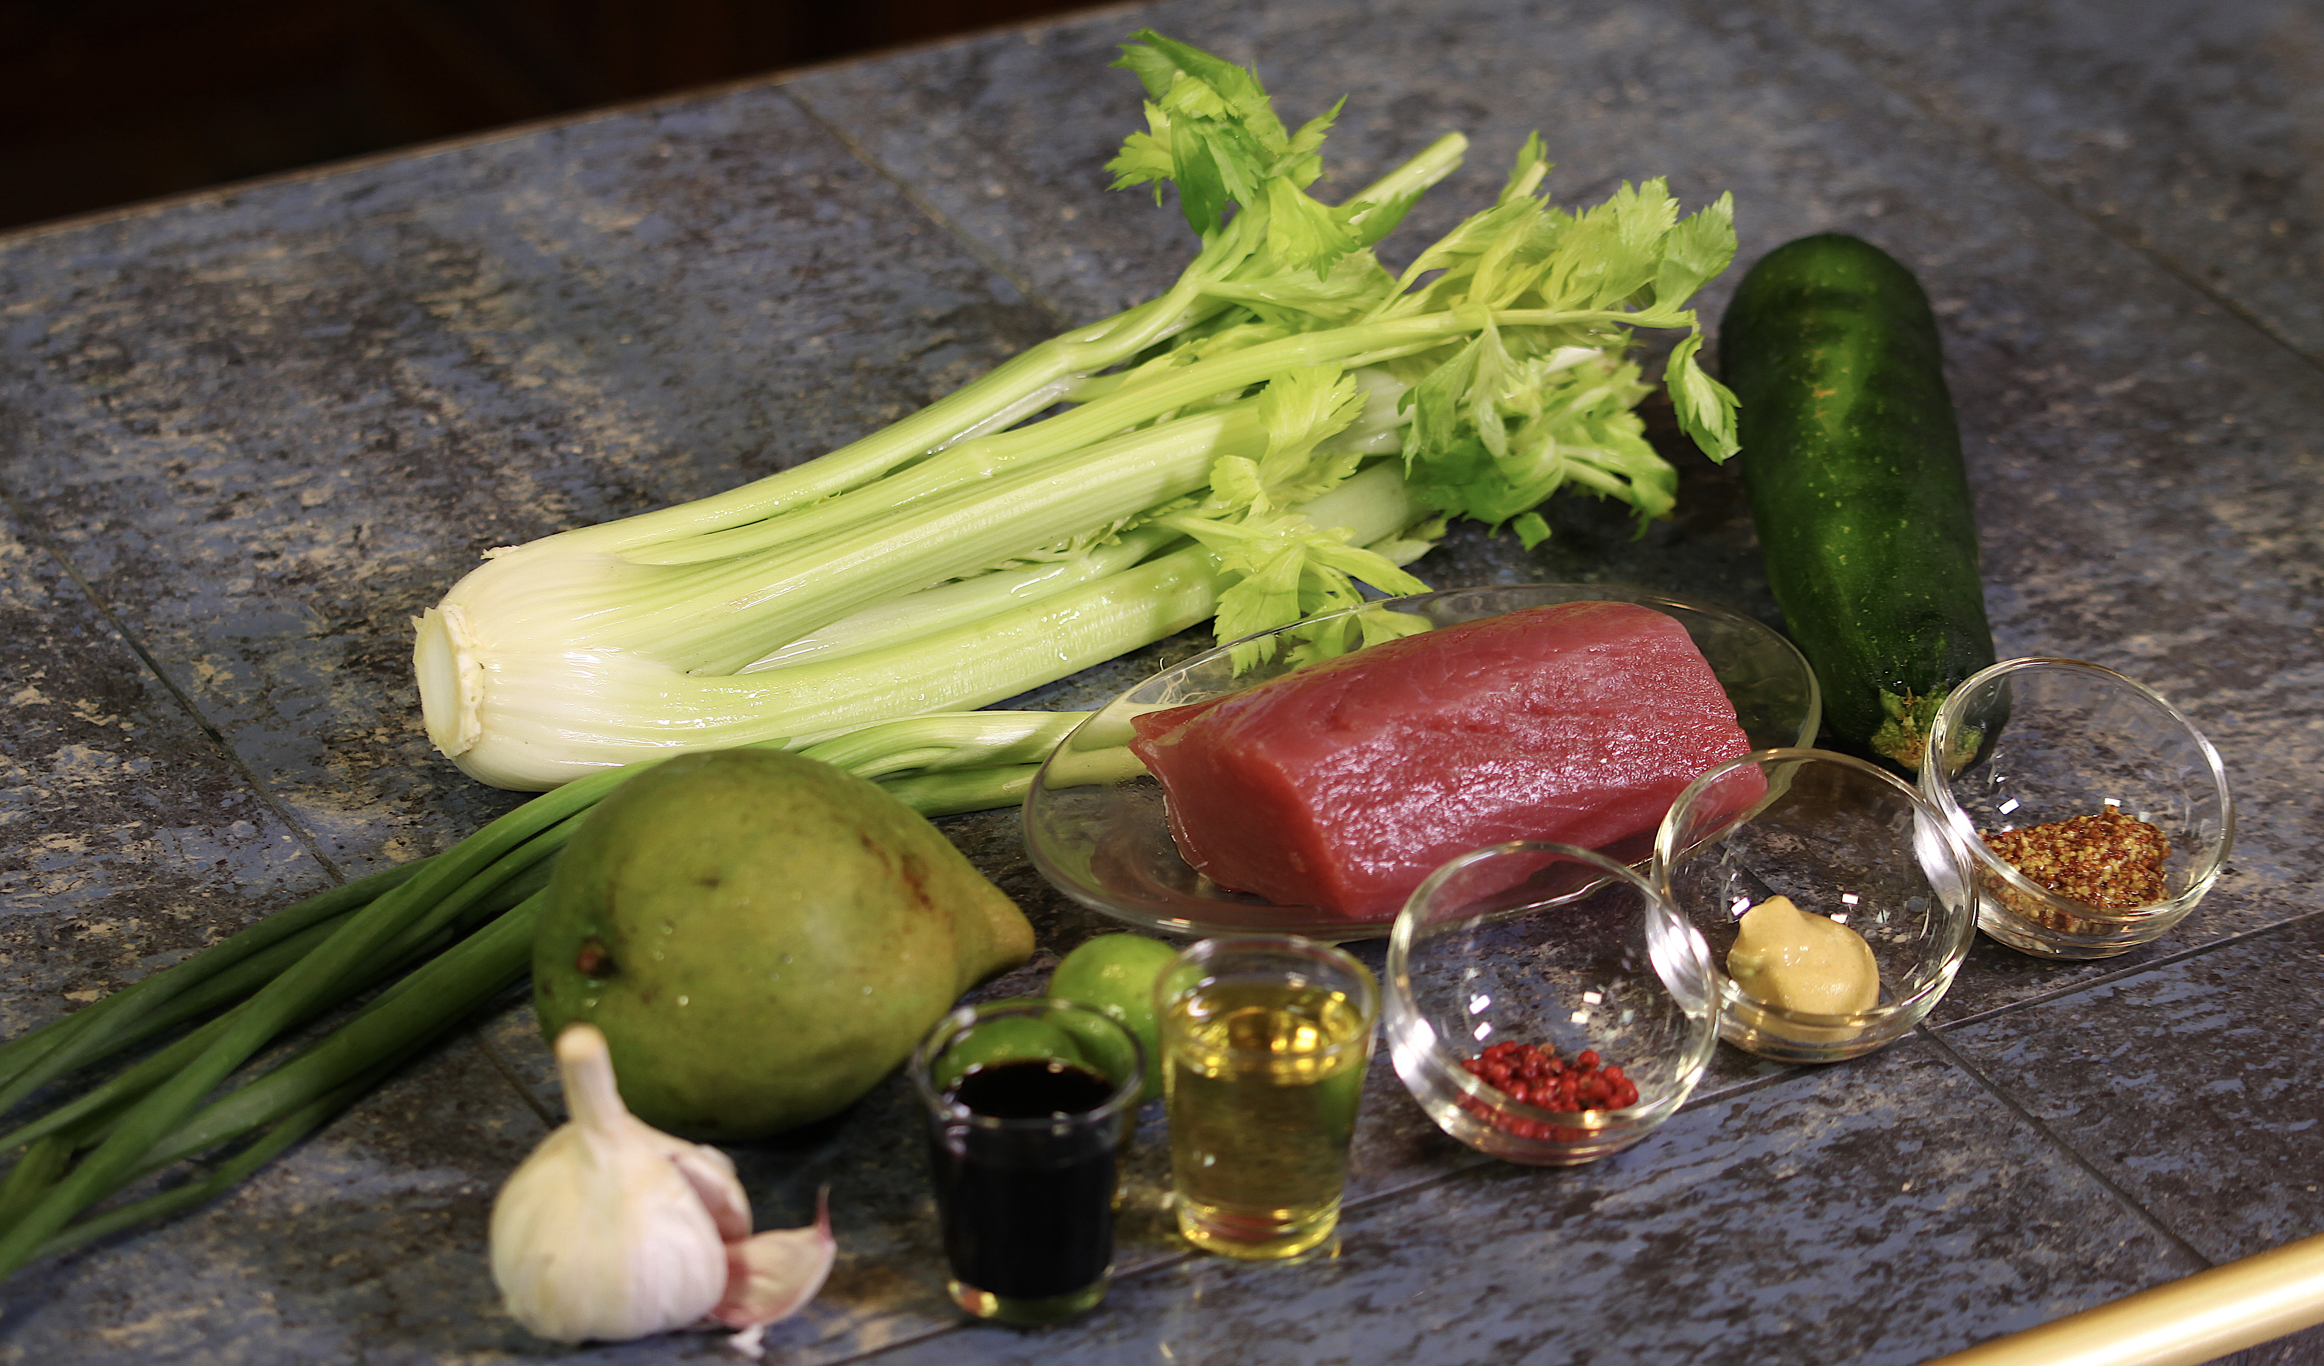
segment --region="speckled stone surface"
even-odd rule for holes
[[[2214,293],[2248,320],[2313,358],[2324,352],[2324,189],[2318,185],[2318,130],[2324,129],[2324,13],[2310,0],[2249,0],[2209,6],[1984,3],[1849,5],[1820,0],[1776,0],[1772,5],[1814,38],[1847,53],[1878,79],[2069,203],[2111,235],[2148,252],[2165,268]]]
[[[1486,199],[1526,131],[1543,130],[1566,203],[1657,174],[1690,206],[1732,190],[1744,263],[1792,236],[1832,228],[1868,236],[1913,265],[1938,307],[1983,530],[1987,592],[2002,654],[2066,653],[2119,667],[2177,700],[2221,748],[2240,802],[2236,853],[2211,898],[2160,942],[2104,963],[2046,964],[1982,941],[1924,1030],[1876,1056],[1823,1069],[1772,1066],[1722,1046],[1693,1104],[1640,1147],[1584,1170],[1545,1173],[1486,1161],[1436,1131],[1380,1060],[1370,1079],[1335,1253],[1267,1268],[1193,1257],[1168,1229],[1158,1115],[1146,1116],[1111,1298],[1079,1323],[1035,1334],[965,1324],[948,1305],[912,1099],[895,1078],[826,1124],[734,1151],[764,1228],[803,1222],[828,1182],[842,1255],[824,1295],[765,1339],[768,1361],[1914,1362],[2324,1229],[2324,1062],[2324,792],[2324,321],[2315,158],[2324,10],[2289,0],[1900,4],[1366,0],[1134,5],[0,239],[0,1029],[43,1023],[311,890],[442,847],[513,803],[436,759],[418,728],[406,623],[491,547],[715,491],[869,432],[1056,329],[1124,307],[1168,281],[1191,241],[1174,208],[1104,191],[1103,162],[1140,118],[1111,48],[1145,23],[1257,66],[1294,119],[1349,98],[1326,155],[1349,192],[1450,128],[1472,137],[1472,157],[1387,246],[1400,257]],[[0,1284],[0,1362],[733,1361],[711,1335],[572,1349],[533,1340],[497,1309],[483,1259],[491,1192],[564,1110],[521,989],[227,1197]],[[1415,568],[1438,586],[1540,580],[1619,581],[1720,600],[1776,624],[1736,476],[1687,453],[1649,409],[1682,474],[1679,515],[1640,534],[1611,508],[1565,501],[1536,552],[1464,530]],[[978,995],[1021,993],[1106,921],[1041,882],[1006,811],[943,824],[1035,922],[1041,951]],[[1153,645],[1012,704],[1082,708],[1200,647],[1192,636]],[[2324,1362],[2324,1332],[2243,1352],[2236,1366]],[[1714,319],[1739,270],[1702,296]]]
[[[1300,1269],[1189,1259],[1120,1293],[1133,1322],[1106,1315],[1036,1336],[980,1327],[896,1359],[911,1361],[1093,1360],[1550,1362],[1845,1361],[1911,1363],[1965,1345],[1972,1320],[1990,1329],[2025,1326],[2194,1265],[2130,1210],[2102,1201],[2099,1183],[1926,1045],[1914,1040],[1858,1068],[1824,1070],[1714,1104],[1697,1104],[1640,1147],[1585,1168],[1539,1173],[1494,1163],[1350,1214],[1335,1254]],[[1946,1263],[1945,1288],[1935,1291],[1921,1268],[1931,1259]],[[1846,1189],[1818,1173],[1850,1171]]]

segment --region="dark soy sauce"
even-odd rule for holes
[[[1116,1183],[1116,1124],[1060,1134],[1050,1125],[980,1125],[964,1118],[947,1123],[931,1144],[931,1162],[947,1257],[957,1279],[996,1296],[1036,1300],[1081,1290],[1104,1277],[1112,1261],[1112,1200]],[[951,1087],[946,1097],[979,1117],[1020,1121],[1072,1116],[1101,1107],[1115,1092],[1110,1081],[1083,1068],[1049,1060],[1027,1059],[974,1068]]]

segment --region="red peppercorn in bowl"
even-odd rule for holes
[[[2003,661],[1966,679],[1942,704],[1929,732],[1929,754],[1952,756],[1952,764],[1924,763],[1920,790],[1971,852],[1980,931],[2029,954],[2062,959],[2112,957],[2159,937],[2189,914],[2218,878],[2232,843],[2234,816],[2224,769],[2217,751],[2185,715],[2154,691],[2106,667],[2069,659],[2023,658]]]
[[[1703,941],[1644,877],[1604,856],[1561,843],[1515,842],[1464,853],[1433,872],[1406,903],[1392,929],[1383,986],[1383,1015],[1394,1069],[1431,1119],[1455,1139],[1496,1157],[1532,1165],[1576,1165],[1635,1145],[1679,1108],[1701,1076],[1716,1040],[1716,974]]]

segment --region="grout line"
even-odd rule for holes
[[[1025,276],[921,194],[917,186],[884,163],[847,130],[821,112],[800,90],[796,75],[848,66],[870,66],[886,59],[961,45],[1006,34],[1075,27],[1143,12],[1147,0],[1120,0],[1112,4],[1092,4],[1029,21],[1009,22],[835,60],[807,70],[783,74],[775,88],[805,116],[896,189],[930,221],[1013,287],[1059,331],[1082,325],[1086,320],[1070,316]]]
[[[2198,1270],[2209,1270],[2216,1265],[2160,1217],[2098,1167],[2096,1163],[2071,1144],[1934,1031],[1918,1025],[1915,1030],[1954,1065],[1994,1096],[1998,1101],[2167,1240],[2193,1260]]]
[[[878,158],[850,132],[825,115],[789,83],[779,87],[779,94],[791,101],[804,117],[841,144],[848,152],[896,190],[945,235],[966,249],[972,257],[1009,283],[1027,302],[1042,312],[1054,328],[1061,331],[1075,325],[1038,287],[924,196],[917,187]]]
[[[1700,1083],[1673,1115],[1687,1113],[1708,1105],[1721,1103],[1800,1079],[1810,1072],[1811,1064],[1787,1064],[1783,1071],[1768,1076],[1750,1079],[1719,1090],[1706,1092]]]
[[[1456,1166],[1417,1172],[1413,1178],[1381,1187],[1343,1204],[1341,1214],[1374,1210],[1421,1191],[1474,1177],[1479,1172],[1510,1165],[1481,1152],[1466,1149],[1448,1159]],[[1777,1074],[1758,1078],[1705,1097],[1699,1089],[1672,1117],[1692,1110],[1703,1104],[1720,1103],[1745,1094],[1799,1079],[1809,1070],[1796,1064]],[[832,1360],[822,1366],[842,1366],[874,1359],[892,1350],[924,1343],[947,1334],[979,1325],[965,1320]],[[1189,1247],[1140,1264],[1115,1278],[1116,1283],[1129,1283],[1204,1255]]]
[[[2047,992],[2006,1003],[1937,1024],[1920,1026],[1934,1032],[1951,1030],[1969,1024],[1982,1023],[2023,1010],[2048,1005],[2097,988],[2116,984],[2150,971],[2173,966],[2225,949],[2324,920],[2324,911],[2315,911],[2185,948],[2151,960],[2146,960]]]
[[[513,1065],[485,1032],[483,1025],[494,1012],[489,1002],[467,1026],[468,1035],[483,1053],[492,1067],[518,1096],[524,1105],[533,1111],[547,1130],[554,1131],[562,1121],[554,1116],[532,1086],[517,1074]]]
[[[1446,1170],[1427,1171],[1412,1180],[1374,1190],[1359,1198],[1344,1202],[1341,1208],[1343,1222],[1348,1212],[1369,1210],[1418,1191],[1447,1183],[1495,1165],[1505,1165],[1488,1155],[1468,1149],[1465,1156],[1452,1159],[1461,1164]],[[871,1360],[896,1349],[920,1344],[970,1327],[985,1326],[965,1319],[822,1363],[821,1366],[841,1366]],[[1165,1253],[1114,1277],[1113,1284],[1128,1283],[1183,1264],[1205,1255],[1190,1246]]]
[[[911,1347],[941,1338],[975,1325],[967,1322],[955,1322],[940,1325],[919,1333],[889,1339],[874,1347],[824,1361],[818,1366],[845,1366],[874,1359],[889,1352]]]
[[[1924,1025],[1915,1027],[1947,1062],[1961,1070],[2123,1204],[2203,1270],[2216,1265],[2025,1108]],[[1451,1159],[1458,1164],[1447,1169],[1425,1171],[1408,1180],[1375,1190],[1343,1205],[1343,1213],[1372,1210],[1421,1191],[1474,1177],[1476,1173],[1504,1165],[1488,1155],[1472,1151]],[[1782,1071],[1706,1095],[1700,1086],[1672,1116],[1801,1080],[1812,1070],[1806,1065],[1790,1065]],[[978,1324],[964,1320],[826,1362],[823,1366],[842,1366],[872,1360],[890,1351],[927,1342]],[[1126,1283],[1187,1262],[1203,1254],[1189,1248],[1139,1265],[1116,1278],[1116,1283]]]
[[[24,526],[28,535],[76,587],[99,616],[169,694],[226,761],[231,770],[249,784],[254,794],[285,826],[302,849],[315,860],[333,884],[344,885],[349,878],[323,850],[312,832],[287,809],[269,784],[262,780],[161,664],[110,603],[69,560],[44,523],[10,490],[0,485],[0,498]]]
[[[1885,74],[1878,50],[1845,34],[1826,40],[1780,6],[1780,0],[1754,0],[1760,12],[1785,26],[1803,42],[1844,60],[1880,88],[1907,102],[1933,123],[1953,134],[1966,147],[1996,164],[2053,203],[2171,279],[2194,292],[2313,369],[2324,370],[2324,357],[2310,353],[2246,305],[2210,286],[2194,270],[2156,248],[2143,244],[2125,229],[2078,204],[2024,158],[1988,142],[1948,114],[1937,102],[1923,94],[1923,86],[1902,83]]]

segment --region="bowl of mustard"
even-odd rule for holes
[[[1677,798],[1659,830],[1649,876],[1673,907],[1702,935],[1718,968],[1719,1036],[1749,1053],[1783,1062],[1828,1062],[1866,1054],[1900,1037],[1926,1016],[1952,982],[1977,928],[1968,851],[1913,787],[1877,766],[1846,755],[1813,749],[1769,749],[1736,758],[1705,772]]]

